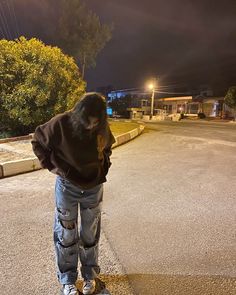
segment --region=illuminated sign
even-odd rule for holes
[[[113,113],[112,108],[108,107],[107,110],[107,115],[112,115]]]

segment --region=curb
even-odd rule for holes
[[[0,139],[0,145],[1,143],[5,143],[12,142],[22,140],[27,140],[32,138],[32,134],[30,134],[28,135],[16,137],[14,137],[8,138]]]
[[[128,132],[115,137],[116,142],[112,145],[112,148],[114,148],[125,143],[126,143],[136,137],[141,134],[145,127],[142,125],[139,126],[139,127]]]
[[[30,172],[38,170],[42,168],[37,157],[31,157],[33,158],[28,158],[24,159],[5,162],[1,163],[0,166],[0,179],[3,178],[23,173]],[[139,127],[128,132],[115,137],[115,142],[112,146],[112,148],[114,148],[128,142],[129,141],[141,134],[145,127],[141,124]],[[32,138],[32,134],[27,136],[13,138],[10,141],[9,139],[5,142],[14,141],[21,139],[21,140],[30,139]],[[0,141],[0,143],[4,143],[4,142],[4,141]]]

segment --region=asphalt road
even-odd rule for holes
[[[1,217],[0,229],[0,295],[59,295],[61,286],[57,281],[54,255],[53,236],[52,230],[54,215],[54,190],[55,176],[44,169],[38,171],[2,179],[0,181],[0,219]],[[106,284],[104,288],[100,289],[96,294],[103,294],[132,295],[133,293],[126,275],[125,276],[123,268],[110,246],[105,235],[102,231],[100,245],[100,260],[101,272],[100,279]],[[82,282],[80,278],[77,283],[78,288],[81,290]]]
[[[147,124],[150,129],[159,130],[167,134],[172,134],[199,138],[208,139],[222,140],[232,142],[236,142],[236,123],[211,121],[197,120],[193,120],[193,121],[185,119],[178,122],[166,121],[161,121],[157,123],[151,123]]]
[[[235,230],[236,214],[236,170],[235,166],[236,124],[226,124],[204,123],[179,121],[181,122],[163,122],[149,125],[145,133],[133,141],[114,149],[112,158],[113,163],[105,189],[103,209],[103,232],[101,244],[101,264],[104,279],[112,295],[150,294],[157,295],[236,295],[236,234]],[[0,180],[0,214],[1,218],[0,231],[0,294],[28,294],[58,294],[59,286],[56,280],[52,239],[52,227],[54,207],[53,194],[54,176],[43,169],[36,172],[21,175]],[[128,274],[128,283],[124,271]]]
[[[114,150],[112,160],[113,164],[109,176],[109,181],[106,187],[106,196],[104,204],[104,228],[109,241],[129,276],[135,294],[170,295],[174,294],[185,295],[223,295],[236,294],[236,233],[235,229],[236,217],[236,169],[235,165],[236,157],[236,125],[228,123],[206,123],[179,121],[181,122],[163,122],[146,125],[147,129],[145,133],[134,141],[120,147]]]

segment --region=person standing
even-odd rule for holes
[[[81,267],[81,274],[83,278],[83,294],[94,294],[96,282],[95,280],[100,271],[98,263],[98,245],[100,236],[101,224],[101,205],[103,198],[103,183],[106,182],[106,176],[111,165],[110,159],[112,145],[115,141],[108,124],[106,110],[106,102],[103,96],[95,92],[84,94],[76,104],[73,109],[62,114],[57,115],[44,124],[37,127],[34,134],[31,142],[34,153],[38,158],[42,167],[57,175],[55,186],[55,205],[54,240],[56,256],[56,260],[58,269],[57,273],[58,279],[62,286],[61,293],[64,295],[75,295],[79,294],[75,284],[78,276],[78,258],[80,259]],[[80,210],[80,221],[78,224],[78,210]]]

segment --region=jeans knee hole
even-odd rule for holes
[[[72,230],[73,229],[76,227],[76,222],[74,221],[68,221],[60,220],[60,222],[63,228],[64,227],[66,229]]]
[[[70,211],[66,209],[58,208],[57,207],[58,214],[62,216],[67,217],[70,215]]]

